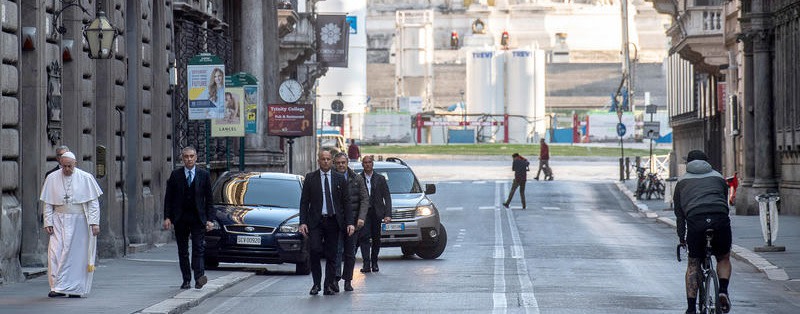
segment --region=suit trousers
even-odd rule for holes
[[[336,253],[340,229],[336,218],[332,216],[327,218],[323,217],[317,226],[309,230],[310,260],[310,269],[312,274],[312,278],[315,285],[320,285],[322,277],[321,260],[323,256],[326,260],[324,286],[320,286],[324,289],[335,282],[335,277],[336,273],[335,268]]]
[[[176,241],[178,247],[179,263],[183,281],[190,281],[192,277],[191,271],[194,270],[194,278],[196,279],[204,275],[204,244],[205,228],[196,215],[190,217],[182,217],[174,225]],[[189,243],[190,238],[192,243],[191,258],[191,264],[189,256]]]
[[[367,268],[371,266],[377,266],[378,256],[381,245],[381,222],[383,217],[377,217],[373,212],[369,212],[367,215],[364,226],[359,233],[359,244],[361,251],[364,268]]]
[[[340,277],[345,280],[352,280],[353,272],[355,264],[355,256],[357,248],[356,245],[358,234],[357,232],[350,236],[346,235],[346,230],[343,230],[340,235],[337,253],[336,266],[337,277]],[[344,267],[342,268],[342,263]]]

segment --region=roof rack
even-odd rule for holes
[[[404,166],[408,166],[403,160],[398,157],[389,157],[384,160],[387,162],[391,162],[398,163]]]

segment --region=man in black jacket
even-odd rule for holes
[[[180,289],[189,289],[192,276],[191,271],[194,271],[195,288],[200,290],[207,282],[207,278],[204,274],[204,253],[205,247],[204,240],[205,232],[211,230],[213,226],[214,215],[210,176],[209,172],[196,166],[196,150],[192,147],[184,147],[182,151],[182,159],[184,166],[172,172],[167,182],[164,205],[164,215],[163,228],[168,231],[173,225],[178,248],[179,260],[183,281]],[[189,238],[192,242],[191,263],[190,265],[188,246]]]
[[[363,171],[361,174],[367,188],[369,196],[369,205],[364,226],[359,235],[359,239],[363,262],[363,266],[360,271],[364,273],[379,271],[378,260],[378,256],[381,244],[381,223],[387,223],[391,222],[391,213],[392,209],[391,200],[391,196],[386,179],[383,175],[374,173],[374,158],[371,154],[362,158],[362,163]]]
[[[309,294],[316,295],[324,287],[324,294],[329,295],[336,294],[333,285],[335,281],[335,267],[336,251],[339,238],[340,230],[346,230],[346,235],[352,235],[355,230],[352,213],[347,207],[349,203],[349,196],[344,176],[331,170],[332,159],[330,151],[321,151],[318,155],[319,169],[305,175],[301,197],[299,218],[300,222],[299,231],[309,239],[310,253],[310,266],[312,274],[313,284]],[[323,253],[326,261],[324,286],[320,287],[321,275],[321,268],[320,263]]]
[[[367,189],[361,176],[348,167],[348,154],[341,152],[334,155],[334,164],[335,170],[346,177],[350,201],[347,208],[352,211],[354,219],[356,219],[356,231],[363,227],[369,205],[369,197]],[[351,283],[355,264],[355,258],[357,234],[349,235],[342,233],[338,243],[336,263],[337,279],[337,283],[333,286],[335,291],[338,290],[338,280],[342,278],[345,280],[344,287],[345,291],[354,291]],[[342,271],[342,260],[344,260],[344,268]]]
[[[57,165],[52,169],[46,172],[45,178],[50,174],[61,169],[60,163],[61,161],[61,156],[65,153],[70,151],[68,147],[64,145],[60,145],[62,146],[58,146],[56,149],[55,148]]]
[[[720,309],[726,314],[730,309],[730,301],[727,290],[731,274],[730,254],[732,238],[727,197],[728,187],[726,181],[719,172],[713,170],[704,152],[697,150],[689,151],[687,158],[686,174],[680,177],[676,185],[673,195],[674,212],[676,217],[677,233],[681,244],[688,247],[688,261],[685,279],[688,309],[685,313],[695,313],[701,260],[705,258],[705,249],[706,245],[705,230],[713,229],[712,249],[717,261],[717,271],[719,278],[719,291]]]
[[[529,161],[517,153],[513,153],[512,169],[515,173],[515,177],[513,181],[511,189],[506,201],[503,203],[504,207],[508,208],[509,204],[513,198],[514,194],[519,186],[522,209],[526,209],[525,189],[527,178],[527,173],[529,169]]]

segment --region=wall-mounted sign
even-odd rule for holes
[[[316,28],[317,38],[319,44],[319,48],[317,56],[317,60],[324,65],[330,67],[348,67],[348,56],[350,27],[345,15],[318,15]]]
[[[314,132],[313,115],[313,105],[309,104],[269,104],[267,108],[268,115],[267,119],[268,129],[268,135],[273,136],[291,137],[312,136]]]

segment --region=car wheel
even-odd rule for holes
[[[435,259],[439,257],[444,251],[446,247],[447,241],[447,235],[445,227],[441,223],[440,225],[439,234],[437,242],[433,246],[425,247],[419,247],[416,253],[420,258],[427,259]]]
[[[206,258],[208,259],[204,259],[204,265],[205,269],[217,269],[219,266],[219,262],[215,259],[210,259]]]
[[[308,275],[310,272],[309,264],[307,261],[302,263],[297,263],[296,266],[295,274],[298,275]]]
[[[414,246],[407,246],[403,245],[405,246],[401,246],[401,250],[403,255],[406,256],[410,256],[415,254],[416,252],[416,247]]]

